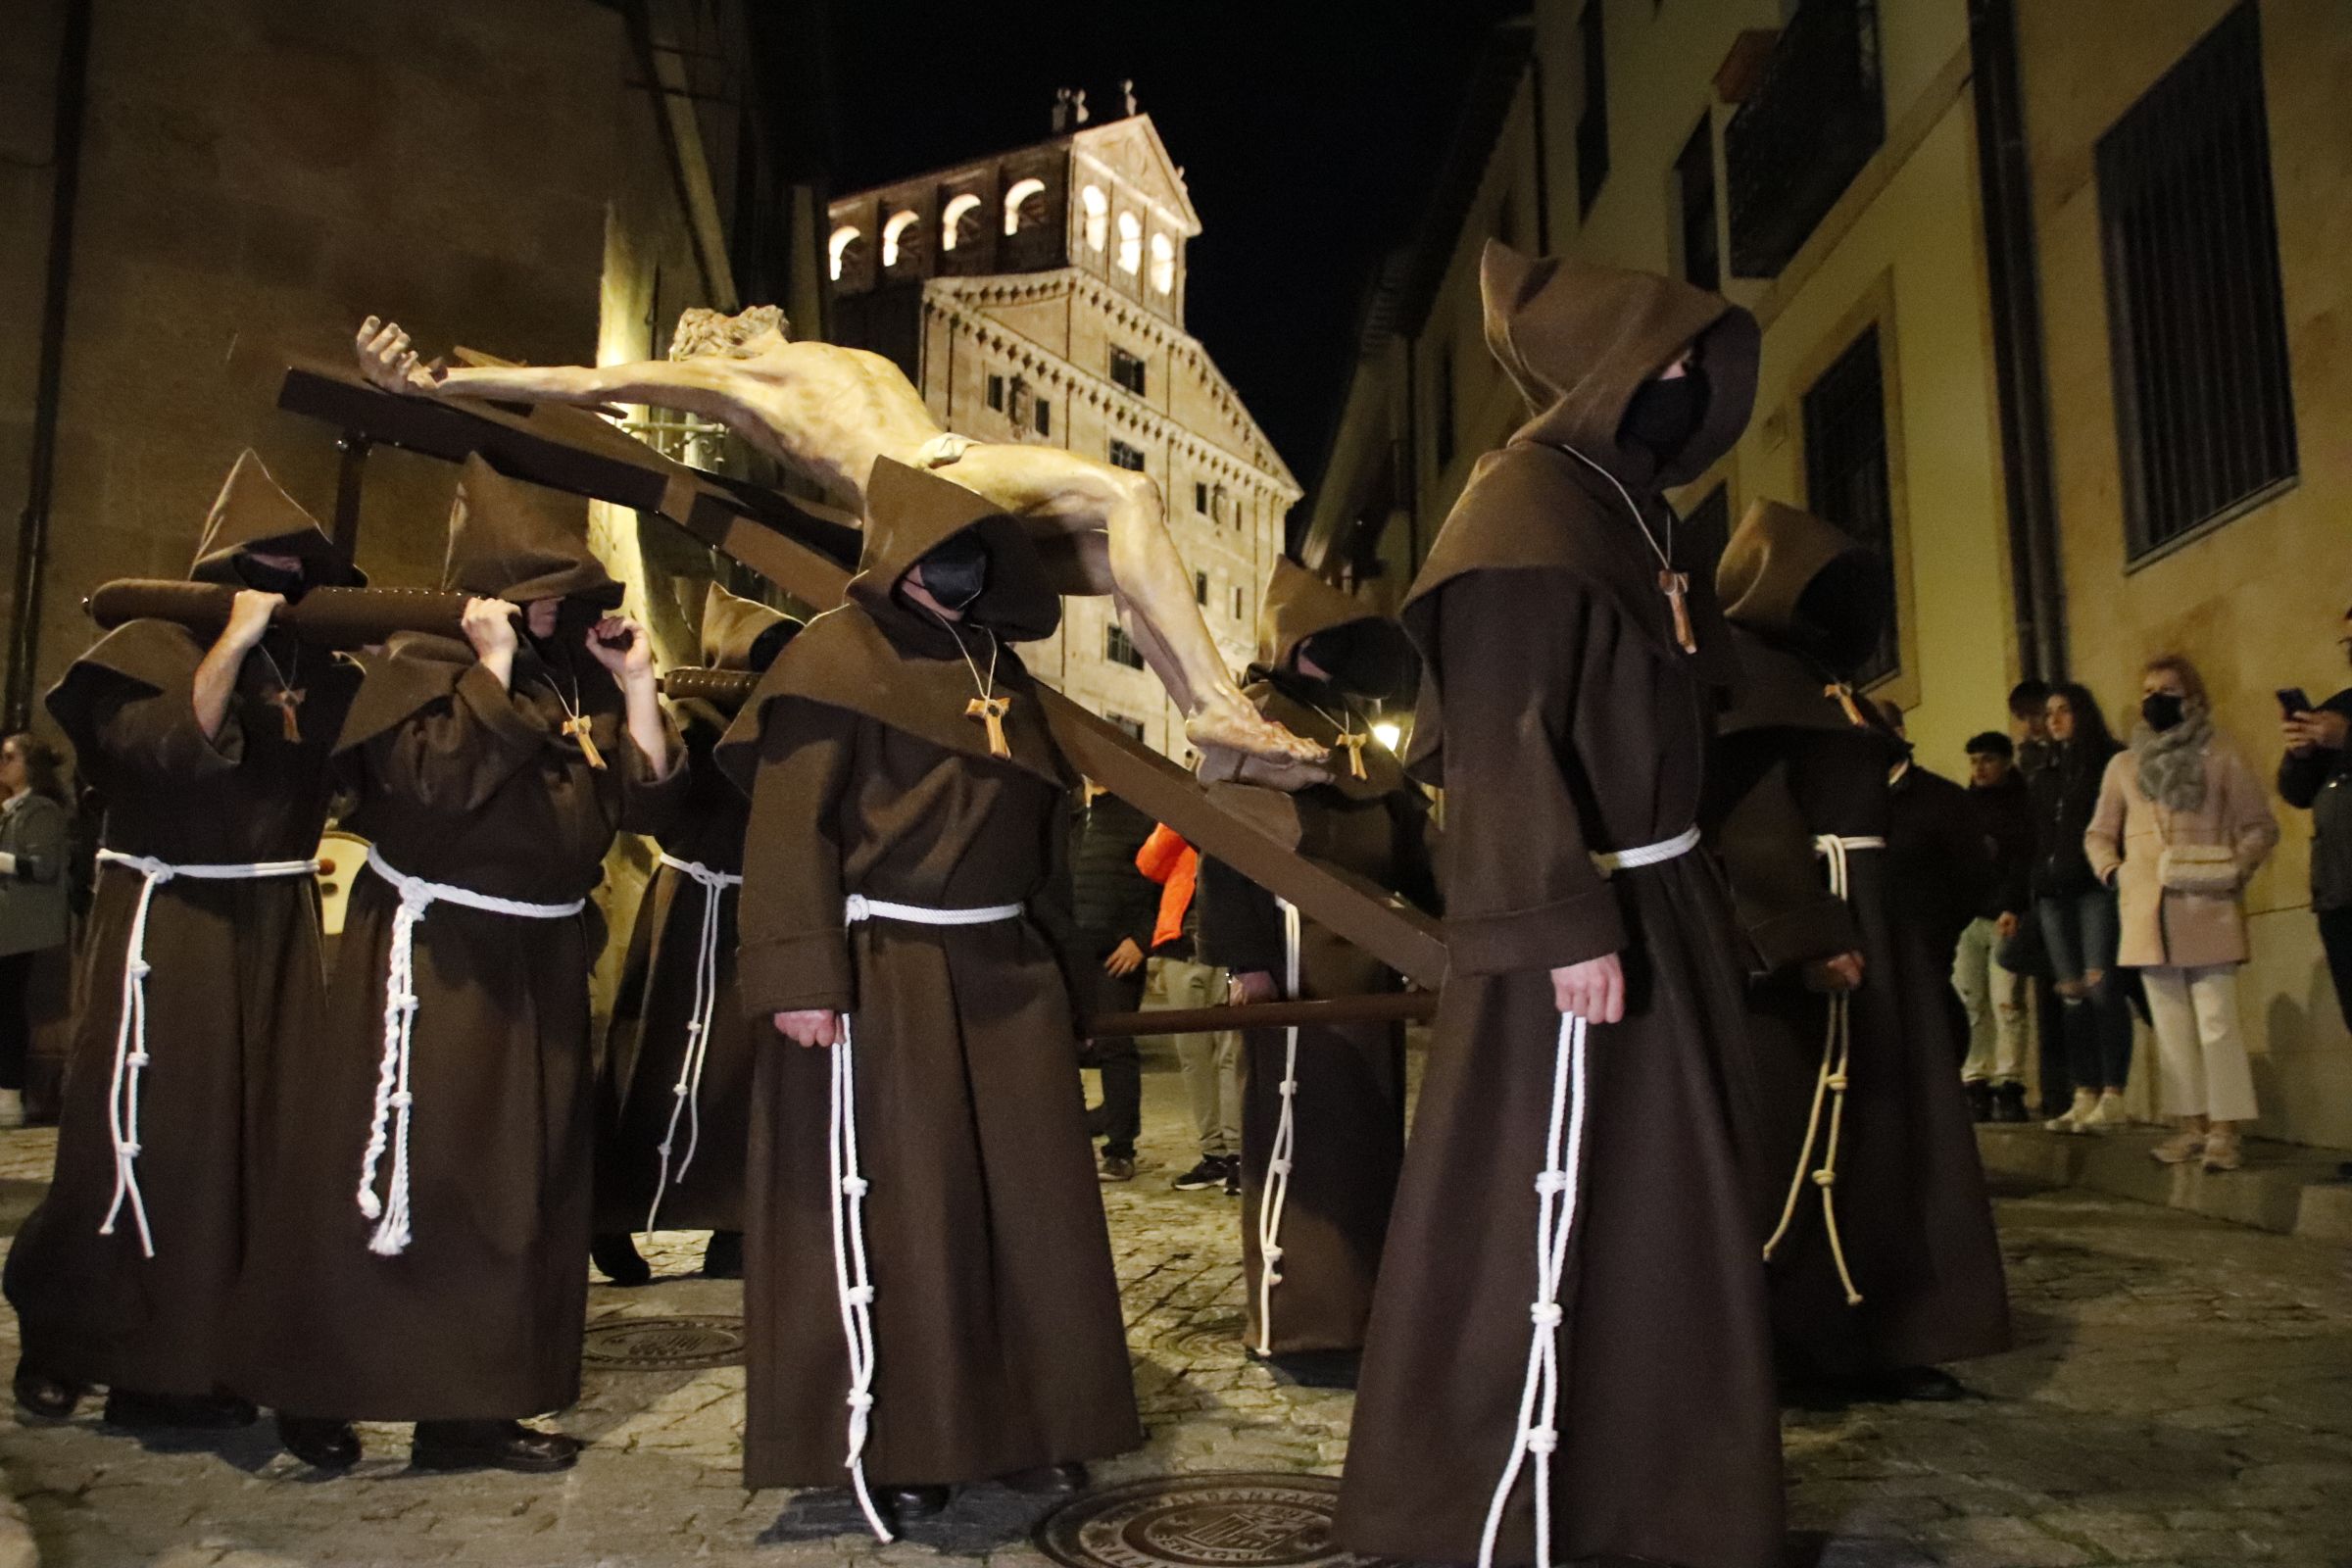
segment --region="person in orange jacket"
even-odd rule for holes
[[[1226,975],[1215,967],[1199,961],[1197,890],[1200,862],[1198,851],[1165,824],[1157,825],[1135,858],[1138,870],[1163,888],[1152,952],[1159,966],[1162,994],[1169,1008],[1189,1008],[1218,1004],[1226,998]],[[1179,1060],[1201,1148],[1200,1161],[1173,1181],[1177,1191],[1221,1190],[1236,1197],[1240,1190],[1241,1093],[1239,1071],[1240,1032],[1226,1030],[1174,1036]]]

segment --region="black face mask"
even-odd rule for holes
[[[2141,705],[2141,715],[2151,728],[2159,732],[2168,731],[2180,723],[2184,716],[2184,700],[2180,696],[2168,693],[2155,693],[2145,696]]]
[[[234,571],[246,587],[257,591],[280,595],[290,602],[299,600],[307,586],[304,572],[298,568],[290,571],[265,564],[244,553],[239,553],[233,560]]]
[[[1670,380],[1654,379],[1643,382],[1634,393],[1620,428],[1620,437],[1649,451],[1661,466],[1669,462],[1686,448],[1703,423],[1710,391],[1703,371],[1694,367],[1682,376]]]
[[[974,534],[968,531],[951,537],[922,557],[920,564],[924,589],[943,607],[963,612],[979,598],[987,586],[989,554],[984,543]]]

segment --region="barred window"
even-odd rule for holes
[[[1209,492],[1206,482],[1196,481],[1194,488],[1194,503],[1196,512],[1206,514],[1209,510]]]
[[[986,403],[991,410],[1002,411],[1005,408],[1005,378],[1001,374],[991,374],[986,377]]]
[[[1145,726],[1141,721],[1111,710],[1103,715],[1108,722],[1138,743],[1145,742]]]
[[[1146,394],[1146,362],[1140,357],[1123,348],[1112,346],[1109,351],[1109,375],[1113,382],[1140,397]]]
[[[1145,662],[1124,627],[1113,621],[1105,625],[1104,657],[1111,662],[1139,670],[1145,668]]]
[[[1108,461],[1114,466],[1140,472],[1146,470],[1146,457],[1142,450],[1120,439],[1110,438],[1108,445]]]
[[[1035,400],[1034,413],[1034,427],[1040,435],[1052,435],[1052,401],[1042,397]]]
[[[1868,684],[1896,672],[1900,663],[1886,420],[1878,330],[1874,324],[1838,358],[1803,394],[1802,413],[1808,501],[1812,511],[1877,553],[1882,572],[1886,623],[1879,646],[1856,675],[1856,684]]]
[[[2199,42],[2099,139],[2096,159],[2129,555],[2136,560],[2206,524],[2248,509],[2297,477],[2298,453],[2287,358],[2257,9],[2246,0]]]
[[[1196,570],[1196,604],[1204,606],[1207,602],[1208,594],[1208,578],[1205,572]]]

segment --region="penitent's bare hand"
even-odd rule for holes
[[[1864,977],[1865,967],[1864,956],[1859,952],[1852,952],[1805,965],[1804,978],[1807,988],[1820,993],[1851,992],[1860,988]]]
[[[776,1012],[771,1019],[778,1032],[805,1048],[828,1048],[840,1043],[840,1014],[828,1009],[803,1009]]]
[[[1550,970],[1557,1011],[1595,1024],[1614,1024],[1623,1020],[1625,1002],[1625,982],[1621,959],[1614,954]]]
[[[286,602],[282,595],[247,589],[238,591],[233,598],[229,618],[220,640],[221,645],[241,655],[258,645],[276,612]]]
[[[409,334],[395,323],[370,316],[362,322],[355,339],[360,370],[369,383],[389,392],[414,395],[432,395],[439,389],[439,379],[432,368],[423,364],[413,348]]]
[[[641,624],[625,615],[607,615],[587,632],[585,646],[595,660],[622,683],[632,679],[650,679],[652,675],[652,653],[650,640]]]
[[[515,605],[501,599],[474,598],[467,601],[463,612],[462,630],[479,659],[511,658],[517,648],[516,618],[520,612]]]

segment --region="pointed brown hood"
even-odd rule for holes
[[[450,532],[442,584],[443,590],[504,600],[521,606],[540,599],[573,599],[607,611],[617,609],[624,596],[623,586],[612,578],[588,547],[583,504],[543,487],[506,477],[476,453],[464,465],[450,520]]]
[[[249,550],[300,558],[307,583],[314,586],[365,586],[366,575],[340,553],[313,517],[276,484],[254,450],[241,453],[211,508],[189,575],[192,580],[235,587],[245,586],[236,566],[236,557]]]
[[[1317,663],[1327,670],[1335,687],[1364,697],[1394,697],[1408,691],[1417,663],[1401,626],[1287,558],[1277,558],[1259,614],[1257,664],[1268,671],[1295,672],[1297,655],[1307,640],[1318,639]]]
[[[893,641],[920,648],[941,646],[948,634],[938,620],[901,599],[896,590],[901,580],[925,555],[958,533],[974,531],[989,552],[987,583],[964,616],[1010,643],[1049,637],[1059,624],[1060,603],[1023,524],[992,501],[952,480],[883,458],[875,462],[867,491],[867,514],[858,571],[845,591]]]
[[[742,670],[764,670],[784,645],[799,632],[803,623],[797,618],[761,603],[732,593],[715,581],[710,584],[703,614],[701,633],[702,658],[708,667]]]
[[[1876,554],[1828,521],[1776,501],[1760,500],[1751,507],[1726,548],[1716,580],[1728,621],[1766,643],[1816,658],[1832,674],[1846,675],[1871,652],[1884,629],[1886,608],[1882,588],[1883,568]]]
[[[1670,488],[1694,478],[1729,450],[1746,424],[1754,398],[1760,336],[1752,316],[1717,295],[1660,275],[1617,270],[1564,258],[1532,258],[1490,240],[1481,259],[1481,285],[1487,344],[1529,403],[1532,415],[1513,439],[1569,447],[1606,467],[1628,485]],[[1619,437],[1635,390],[1695,343],[1710,392],[1696,434],[1661,470],[1650,452]]]

